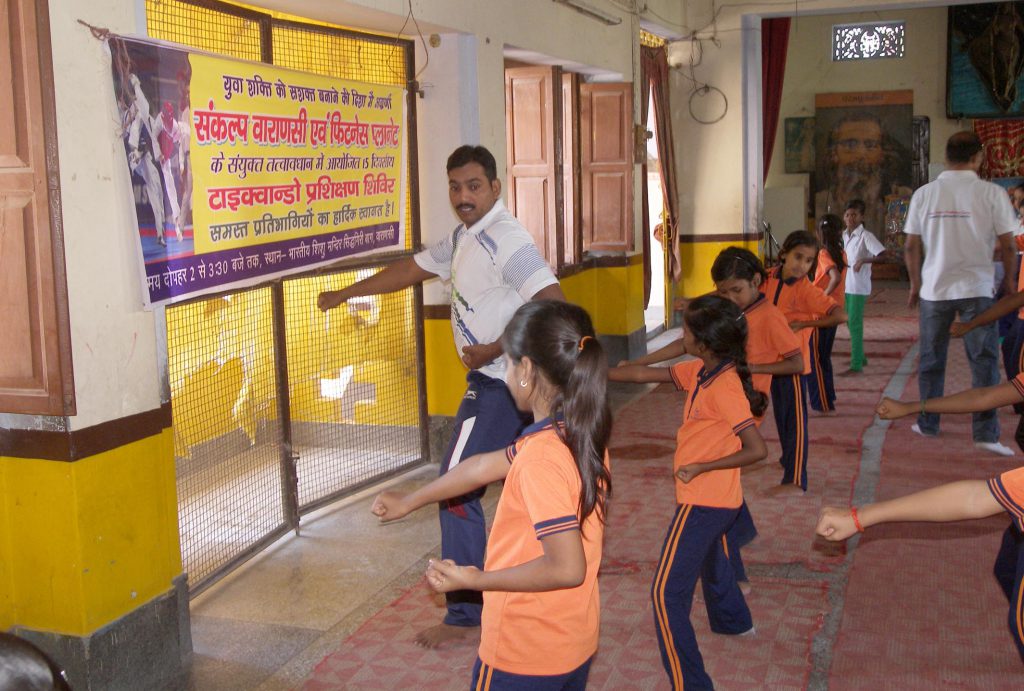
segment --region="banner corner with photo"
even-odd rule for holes
[[[357,82],[195,53],[137,39],[111,38],[113,81],[137,219],[136,239],[146,307],[167,304],[218,291],[248,286],[349,258],[405,249],[406,146],[405,91],[400,87]]]

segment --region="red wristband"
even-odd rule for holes
[[[850,511],[852,519],[856,528],[857,532],[861,533],[865,532],[859,520],[856,507],[851,507]]]

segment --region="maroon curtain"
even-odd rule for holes
[[[641,59],[643,90],[642,99],[642,119],[646,120],[647,103],[653,98],[654,124],[661,170],[661,178],[666,218],[663,232],[671,249],[669,256],[669,273],[672,280],[677,282],[681,277],[681,264],[678,241],[679,233],[679,205],[675,156],[669,100],[669,69],[665,47],[653,48],[641,46]],[[645,252],[649,275],[650,253]],[[644,237],[649,233],[649,229],[645,227]],[[643,186],[646,191],[646,179]]]
[[[790,27],[790,17],[762,19],[762,111],[763,133],[763,179],[767,178],[770,165],[778,126]]]

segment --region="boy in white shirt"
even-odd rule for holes
[[[850,367],[843,375],[859,374],[867,363],[863,346],[863,316],[865,303],[872,290],[871,277],[871,264],[884,259],[886,249],[874,234],[865,229],[862,223],[865,211],[865,203],[859,199],[853,199],[847,205],[844,215],[846,229],[843,233],[844,250],[849,269],[846,273],[845,287],[846,291],[845,308],[848,315],[848,326],[851,342],[851,354]]]

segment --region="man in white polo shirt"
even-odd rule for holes
[[[515,440],[525,423],[506,387],[500,336],[512,315],[525,301],[543,299],[565,299],[555,276],[538,251],[531,236],[500,201],[501,188],[493,155],[483,146],[467,146],[456,148],[447,161],[450,203],[461,222],[448,236],[413,256],[397,260],[378,273],[341,290],[321,292],[317,303],[321,310],[331,309],[354,297],[393,292],[434,277],[451,282],[451,323],[457,351],[468,370],[467,388],[456,417],[452,438],[440,470],[442,475],[469,456],[506,447]],[[486,540],[484,517],[480,502],[484,489],[441,504],[442,558],[483,568]],[[419,633],[417,643],[432,648],[450,639],[462,637],[480,624],[482,594],[473,590],[447,593],[447,613],[443,623]]]
[[[958,132],[948,139],[946,150],[947,168],[936,180],[918,189],[912,197],[904,230],[906,234],[905,257],[911,284],[908,304],[912,307],[919,304],[919,388],[921,401],[943,396],[950,324],[957,318],[968,321],[988,308],[993,302],[993,252],[997,245],[1001,248],[1005,274],[1004,283],[1006,294],[1017,292],[1014,281],[1015,255],[1012,239],[1018,224],[1005,190],[978,177],[984,154],[980,140],[974,132]],[[992,323],[973,330],[964,336],[963,341],[972,372],[972,387],[977,388],[997,385],[1000,380],[997,324]],[[973,414],[972,432],[976,447],[1002,455],[1013,455],[1013,450],[999,443],[1000,428],[995,410]],[[938,436],[940,416],[922,412],[912,430],[926,437]]]

